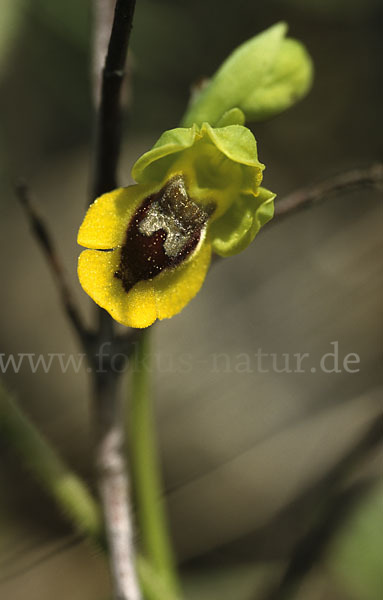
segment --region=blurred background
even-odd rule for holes
[[[251,247],[237,257],[214,266],[199,296],[177,317],[156,327],[154,349],[156,414],[169,522],[184,580],[186,600],[274,600],[288,597],[309,600],[377,600],[383,596],[383,528],[382,454],[377,426],[381,409],[382,208],[380,193],[362,189],[336,197],[320,206],[265,228]],[[315,82],[309,97],[272,121],[253,125],[261,161],[266,164],[265,185],[281,196],[349,169],[368,167],[382,157],[382,81],[378,74],[383,50],[382,34],[383,8],[379,0],[285,0],[221,2],[217,0],[138,0],[130,48],[131,88],[125,94],[130,113],[124,124],[124,147],[120,171],[121,184],[129,184],[132,161],[153,144],[164,129],[178,126],[193,82],[212,74],[233,47],[279,20],[288,21],[291,35],[306,44],[315,64]],[[23,176],[30,186],[36,204],[54,234],[77,299],[90,321],[94,311],[76,279],[76,233],[83,216],[88,192],[92,117],[90,89],[91,1],[1,0],[0,39],[0,249],[2,272],[0,325],[1,355],[81,353],[64,318],[46,264],[31,235],[13,191],[14,181]],[[106,600],[110,592],[105,561],[84,543],[74,541],[67,523],[0,439],[0,597],[9,600]],[[2,379],[15,393],[27,413],[72,466],[93,486],[89,394],[86,368],[62,370],[56,361],[46,374],[41,367],[34,374],[26,361],[18,371],[3,367]],[[286,353],[292,361],[294,353],[308,353],[307,368],[301,373],[284,371]],[[323,356],[337,348],[341,372],[326,373],[318,367]],[[343,368],[343,359],[352,352],[360,358],[353,374]],[[261,373],[255,354],[260,350],[266,355]]]

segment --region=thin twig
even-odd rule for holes
[[[96,122],[94,163],[91,202],[97,197],[117,187],[117,170],[121,139],[121,90],[124,78],[124,71],[127,51],[135,6],[135,0],[117,0],[110,39],[104,65],[95,66],[98,72],[102,68],[100,101],[98,101],[99,92],[95,89],[95,102],[98,107]],[[101,28],[108,27],[109,20],[104,9],[103,16],[106,21],[97,23]],[[100,33],[95,36],[96,42],[102,43],[106,36]],[[100,52],[95,48],[95,62],[100,59]],[[106,0],[95,0],[104,4]]]
[[[95,133],[91,193],[89,203],[93,202],[95,198],[117,187],[117,172],[121,143],[122,126],[121,109],[121,91],[124,80],[126,59],[135,6],[135,0],[116,0],[113,18],[113,0],[95,0],[94,9],[95,30],[94,37],[93,55],[94,84],[93,88],[94,104],[96,108]],[[98,343],[95,348],[95,354],[101,348],[111,344],[113,348],[113,353],[118,354],[121,343],[116,340],[114,329],[114,321],[106,311],[100,308],[97,312],[98,318]],[[132,347],[130,338],[135,335],[133,330],[124,336],[125,345]]]
[[[117,387],[119,382],[116,374],[110,371],[102,378],[98,377],[95,382],[96,388],[94,392],[94,409],[96,418],[97,438],[95,457],[98,476],[98,488],[103,509],[111,572],[114,586],[114,600],[137,600],[141,598],[136,571],[136,559],[133,543],[133,527],[130,509],[130,491],[124,455],[124,445],[121,408]]]
[[[31,228],[33,234],[44,254],[49,266],[58,290],[63,307],[72,326],[86,352],[90,352],[92,337],[92,333],[88,331],[84,324],[77,307],[74,301],[51,235],[46,225],[36,210],[31,201],[29,191],[27,187],[24,183],[19,183],[16,187],[16,194],[25,213]]]
[[[98,309],[97,353],[101,353],[102,349],[108,347],[111,359],[105,363],[105,368],[92,371],[94,411],[96,426],[96,444],[95,453],[100,497],[102,502],[110,559],[111,572],[113,580],[115,600],[139,600],[141,596],[136,573],[132,518],[130,509],[129,480],[123,448],[124,442],[123,421],[121,417],[121,404],[118,392],[119,373],[113,368],[112,359],[118,345],[114,332],[113,319],[102,309]],[[100,195],[117,187],[117,171],[121,140],[121,91],[124,75],[124,69],[135,4],[135,0],[116,0],[112,29],[104,65],[93,65],[99,73],[102,66],[101,91],[94,89],[94,102],[97,107],[91,201]],[[109,28],[110,20],[107,14],[105,0],[95,0],[95,10],[98,17],[102,11],[103,20],[98,19],[95,24],[104,30],[95,32],[94,63],[102,59],[103,49],[97,45],[104,45],[105,35],[105,28]]]
[[[92,36],[92,47],[91,58],[92,62],[93,88],[92,86],[94,105],[98,106],[100,101],[102,72],[108,48],[113,22],[115,0],[98,0],[94,4],[92,19],[93,19]]]
[[[277,587],[267,592],[264,600],[291,600],[297,595],[304,580],[308,575],[313,567],[320,562],[331,544],[359,504],[371,490],[376,482],[370,480],[364,483],[353,484],[350,488],[337,490],[327,501],[319,520],[302,539],[297,545],[290,560],[286,571]],[[253,600],[259,600],[258,594]]]
[[[344,483],[359,464],[377,448],[382,445],[382,433],[383,417],[381,413],[371,424],[356,443],[339,462],[334,465],[311,489],[304,493],[296,502],[297,506],[317,504],[317,499],[326,496],[321,507],[317,520],[309,530],[298,542],[293,552],[286,570],[280,582],[265,594],[264,600],[282,600],[290,598],[313,566],[319,561],[359,499],[364,497],[365,492],[377,481],[368,481],[367,485],[358,483],[344,489]]]
[[[78,535],[70,535],[53,547],[51,546],[41,554],[36,557],[32,558],[25,564],[21,567],[15,568],[9,573],[4,574],[3,564],[2,566],[2,573],[0,579],[0,585],[12,580],[17,579],[32,571],[41,565],[78,545],[83,541],[83,537]],[[12,555],[9,560],[11,567],[14,566],[16,561]],[[41,544],[35,544],[33,548],[31,548],[31,552],[41,546]],[[20,561],[20,556],[15,557]]]
[[[355,169],[341,174],[331,178],[321,183],[293,192],[275,203],[275,219],[271,221],[277,223],[283,218],[319,203],[339,193],[362,187],[370,187],[383,190],[383,164],[379,163],[365,169]]]

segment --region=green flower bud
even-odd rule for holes
[[[307,93],[311,85],[313,68],[311,58],[301,43],[294,39],[286,38],[287,24],[278,23],[238,47],[221,66],[210,81],[192,101],[182,121],[182,125],[187,127],[207,121],[213,126],[236,123],[243,124],[240,112],[232,113],[232,108],[242,112],[247,120],[258,121],[275,115],[290,107]],[[228,112],[233,120],[226,122]]]

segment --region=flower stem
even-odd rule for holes
[[[150,600],[180,600],[180,597],[175,590],[171,589],[167,582],[164,580],[152,566],[147,559],[142,556],[138,556],[137,565],[137,569],[145,599]]]
[[[157,572],[168,589],[169,597],[179,597],[179,584],[174,563],[173,553],[168,533],[167,521],[162,497],[160,473],[155,436],[153,409],[150,391],[150,327],[142,333],[136,346],[135,359],[132,363],[132,397],[129,403],[129,411],[127,417],[128,438],[130,447],[130,459],[132,464],[133,488],[135,493],[139,527],[142,539],[144,553],[153,569]]]

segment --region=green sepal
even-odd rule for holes
[[[278,23],[238,47],[222,65],[197,97],[190,104],[181,124],[186,127],[207,121],[215,127],[233,107],[242,110],[247,120],[261,120],[279,113],[301,98],[309,89],[312,79],[312,62],[305,48],[297,41],[285,38],[288,26],[284,23]]]
[[[200,127],[194,124],[192,128],[178,128],[164,132],[152,149],[139,158],[132,170],[132,175],[139,184],[153,184],[157,182],[159,188],[172,177],[180,174],[184,176],[190,197],[200,205],[214,206],[214,211],[210,219],[208,234],[214,251],[222,256],[229,256],[241,251],[249,244],[263,225],[272,218],[274,194],[260,187],[264,165],[258,161],[256,140],[248,128],[235,124],[213,129],[207,122]],[[240,116],[240,111],[231,111],[231,115],[227,114],[227,119]]]
[[[174,154],[181,152],[192,146],[196,138],[197,126],[189,128],[175,128],[164,132],[151,149],[140,157],[132,167],[131,175],[137,183],[146,183],[156,181],[162,181],[165,174],[174,160]]]
[[[263,164],[259,162],[257,152],[257,145],[253,134],[249,129],[240,125],[229,125],[225,127],[216,128],[212,128],[208,123],[204,123],[200,132],[206,131],[210,139],[216,146],[218,150],[228,158],[234,162],[257,169],[263,170],[265,168]]]
[[[213,251],[217,254],[223,257],[228,257],[238,253],[245,249],[252,241],[262,226],[266,224],[273,216],[274,212],[274,200],[276,195],[263,187],[259,187],[259,193],[256,197],[249,195],[241,196],[220,219],[212,223],[210,231],[210,237],[212,244]]]
[[[214,189],[216,182],[221,187],[225,183],[226,175],[231,176],[230,163],[244,166],[240,185],[245,187],[237,191],[255,192],[261,181],[264,165],[258,161],[256,140],[250,130],[240,125],[231,125],[214,129],[207,123],[203,123],[201,127],[194,125],[190,128],[177,128],[164,132],[154,146],[137,160],[132,169],[132,177],[139,183],[161,182],[183,168],[186,174],[190,174],[192,180],[198,180],[203,183],[203,187]],[[235,182],[233,177],[228,177],[230,185]],[[224,163],[223,157],[230,159]],[[212,180],[207,183],[207,178]],[[210,171],[210,177],[206,176]]]

